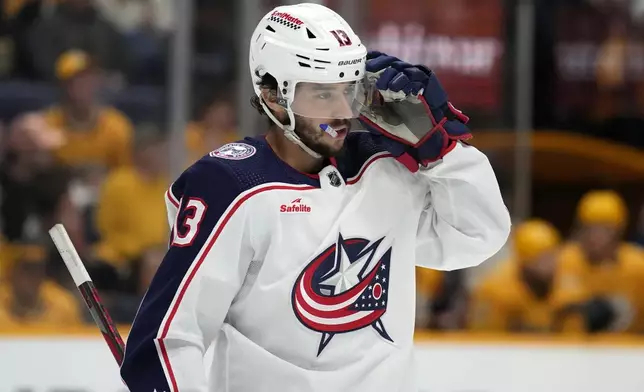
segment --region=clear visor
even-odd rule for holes
[[[374,84],[365,80],[360,80],[353,82],[329,83],[321,83],[299,82],[296,86],[295,95],[291,107],[293,113],[303,117],[323,119],[346,119],[357,118],[361,111],[370,106],[377,91]]]

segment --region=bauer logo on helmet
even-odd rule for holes
[[[347,60],[343,60],[338,62],[338,66],[344,66],[355,65],[360,63],[364,61],[365,58],[357,58],[359,59]]]

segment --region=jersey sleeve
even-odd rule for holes
[[[243,281],[252,256],[252,249],[248,235],[245,198],[236,180],[225,166],[200,161],[190,168],[175,182],[166,195],[166,200],[174,215],[170,246],[141,304],[127,340],[125,356],[121,368],[121,377],[131,392],[176,391],[207,392],[207,387],[203,358],[205,351],[216,337],[231,304]]]
[[[171,185],[165,194],[165,198],[167,215],[168,223],[170,228],[173,229],[176,218],[178,213],[179,213],[180,201],[183,190],[181,188],[181,184],[179,180]]]
[[[442,270],[451,270],[470,267],[480,264],[500,250],[508,238],[511,225],[509,213],[502,199],[497,179],[486,156],[476,148],[458,143],[455,148],[438,163],[417,173],[421,178],[421,182],[427,185],[425,208],[421,215],[417,233],[416,264],[422,266]]]

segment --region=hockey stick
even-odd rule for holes
[[[122,339],[107,310],[105,309],[92,280],[74,246],[66,230],[62,224],[57,224],[48,231],[50,235],[84,301],[92,316],[96,324],[100,330],[116,361],[120,365],[122,362],[124,354],[124,344]]]

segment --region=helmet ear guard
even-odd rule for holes
[[[284,99],[279,99],[276,91],[272,89],[265,89],[262,93],[262,98],[266,101],[272,103],[278,103],[279,100],[283,100]]]

